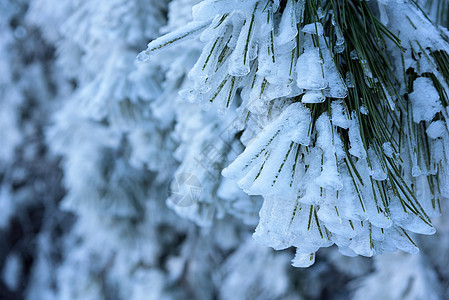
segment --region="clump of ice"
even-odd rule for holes
[[[321,61],[318,48],[313,48],[306,51],[298,58],[296,67],[297,77],[297,84],[299,88],[305,89],[316,90],[320,90],[326,88],[327,83],[324,77],[323,71],[321,67]]]
[[[409,96],[412,106],[413,114],[413,118],[414,122],[418,123],[421,121],[431,121],[435,115],[437,113],[441,111],[442,107],[439,95],[430,78],[422,77],[418,77],[414,82],[413,92],[409,94]]]
[[[384,154],[388,157],[392,158],[393,157],[393,153],[394,151],[390,142],[385,142],[384,144],[383,142],[382,148],[384,152]]]
[[[364,145],[361,136],[359,123],[357,117],[355,113],[352,113],[352,117],[350,121],[348,135],[349,135],[350,145],[349,153],[359,158],[366,158],[366,153]]]
[[[323,34],[323,27],[321,23],[318,22],[314,23],[308,24],[303,27],[301,31],[305,33],[314,34],[318,34],[316,35],[322,36]]]
[[[325,98],[322,92],[323,91],[309,91],[305,93],[301,101],[304,103],[321,103],[325,101]]]
[[[446,127],[445,122],[441,121],[442,120],[439,120],[432,122],[428,127],[426,131],[427,134],[430,138],[435,139],[436,139],[443,136],[446,130]]]
[[[296,24],[297,20],[296,19],[295,6],[293,5],[293,1],[287,1],[287,4],[283,14],[279,26],[279,33],[277,37],[277,41],[279,45],[285,44],[295,38],[298,33]]]
[[[343,102],[343,100],[336,100],[331,103],[332,119],[332,121],[333,125],[346,129],[350,128],[349,127],[350,121],[348,116],[346,113],[345,108]]]

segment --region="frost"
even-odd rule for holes
[[[412,104],[413,118],[414,122],[418,123],[421,121],[431,121],[436,113],[440,112],[442,108],[439,95],[432,82],[431,79],[423,77],[418,77],[414,82],[413,92],[409,94],[410,99]]]
[[[344,104],[342,100],[338,100],[336,101],[332,101],[331,105],[332,109],[332,121],[333,125],[346,129],[348,129],[350,124],[350,120],[348,116],[347,110],[345,109]]]
[[[295,153],[301,145],[308,145],[309,141],[308,125],[310,121],[310,112],[300,103],[295,103],[288,106],[279,117],[268,126],[251,141],[245,150],[233,163],[223,170],[223,175],[230,178],[239,178],[239,186],[243,188],[247,193],[254,194],[262,194],[269,193],[271,186],[282,184],[286,188],[293,185],[285,181],[292,176],[292,170]],[[283,188],[277,188],[280,192]]]
[[[301,100],[304,103],[320,103],[324,102],[326,98],[325,97],[321,91],[307,91],[303,96]]]
[[[144,51],[139,54],[137,58],[141,61],[145,61],[148,60],[149,55],[162,49],[168,46],[173,46],[187,38],[191,37],[192,35],[196,34],[210,24],[211,20],[201,22],[199,21],[193,21],[184,27],[177,30],[160,38],[155,40],[148,44],[148,48]]]
[[[294,259],[292,261],[292,265],[296,267],[308,267],[314,264],[315,260],[315,254],[313,253],[305,254],[299,253],[297,252]]]
[[[436,139],[444,136],[447,131],[447,130],[446,126],[444,122],[440,120],[432,122],[426,130],[427,135],[431,138],[434,139]]]
[[[420,256],[409,255],[397,252],[375,258],[375,264],[376,272],[366,277],[358,283],[359,287],[352,299],[358,299],[361,297],[368,299],[390,298],[393,299],[403,297],[404,294],[408,297],[423,298],[434,300],[441,298],[441,287],[435,283],[435,272],[424,262]],[[401,268],[401,272],[394,272],[397,268]],[[380,285],[384,288],[379,288]]]
[[[0,222],[5,261],[2,271],[4,286],[31,299],[262,299],[314,299],[324,295],[347,297],[350,290],[359,298],[426,298],[425,291],[436,300],[446,295],[431,283],[447,280],[447,233],[445,211],[449,194],[448,73],[449,49],[447,35],[444,1],[432,1],[176,0],[100,0],[96,1],[7,0],[0,3],[0,126],[0,207],[4,210]],[[417,254],[420,245],[420,254],[381,259],[349,258],[340,255],[370,257],[399,250]],[[356,284],[338,291],[331,282],[337,277]],[[377,283],[366,294],[356,292],[372,280]],[[437,243],[420,238],[438,231]],[[33,234],[33,249],[20,249],[28,244],[30,227]],[[419,10],[418,3],[436,20],[432,21]],[[305,273],[289,267],[308,267],[318,264]],[[28,259],[31,250],[32,267],[22,268]],[[24,231],[17,243],[15,233]]]
[[[304,26],[301,30],[302,32],[311,34],[315,34],[321,36],[323,35],[323,27],[321,23],[311,23],[313,24],[308,24]]]
[[[282,45],[288,43],[296,37],[298,33],[297,24],[297,20],[294,2],[293,0],[288,0],[286,7],[282,16],[281,21],[279,25],[279,33],[276,38],[278,45]]]
[[[298,87],[304,89],[317,90],[321,90],[327,87],[327,83],[324,78],[324,74],[321,65],[322,63],[319,55],[319,51],[316,47],[306,51],[298,58],[296,66],[297,80]]]
[[[393,157],[393,155],[394,151],[390,142],[387,142],[382,144],[382,148],[384,152],[385,155],[391,158]]]
[[[349,151],[351,154],[360,158],[365,158],[366,156],[365,146],[364,145],[361,137],[359,122],[355,113],[352,113],[352,117],[349,124],[349,129],[348,133],[350,142],[350,147]]]

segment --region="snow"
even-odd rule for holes
[[[443,37],[448,31],[428,21],[412,2],[377,0],[367,6],[385,26],[380,32],[386,43],[379,45],[390,64],[384,78],[377,78],[363,50],[356,53],[337,12],[321,7],[311,14],[307,1],[209,0],[119,0],[79,1],[55,4],[54,0],[4,1],[0,5],[0,127],[0,207],[3,213],[0,222],[5,260],[2,271],[3,286],[14,292],[21,288],[26,299],[213,299],[315,299],[325,295],[347,297],[350,291],[367,298],[423,298],[427,289],[431,298],[445,298],[439,287],[448,277],[443,267],[447,229],[435,220],[449,195],[449,156],[447,120],[449,111],[439,93],[449,91],[436,51],[449,49]],[[402,40],[403,52],[385,34],[390,31]],[[409,252],[387,258],[378,258],[380,254],[400,250]],[[33,258],[31,267],[21,268],[23,256]],[[373,257],[352,259],[335,254],[337,249],[344,255]],[[16,242],[14,233],[30,227]],[[437,232],[432,242],[419,237]],[[306,273],[290,267],[311,267]],[[364,88],[356,84],[360,77],[366,81]],[[180,176],[190,182],[177,185]],[[352,0],[354,6],[366,4]],[[373,37],[374,44],[383,40]]]
[[[305,25],[301,30],[302,32],[310,34],[315,34],[319,36],[322,36],[323,34],[323,28],[322,24],[317,22],[318,23],[313,23]]]
[[[296,24],[297,20],[294,2],[293,0],[289,0],[282,15],[281,20],[279,24],[279,32],[277,36],[276,35],[276,40],[278,45],[282,45],[287,43],[294,39],[298,35],[298,30]]]
[[[322,92],[320,91],[307,91],[303,96],[301,100],[304,103],[323,103],[326,99]]]
[[[344,104],[342,100],[335,100],[337,101],[332,101],[331,106],[332,116],[331,120],[333,125],[346,129],[348,129],[350,124],[350,122],[347,111],[346,110]]]
[[[436,139],[444,136],[447,131],[447,129],[445,124],[446,123],[441,120],[438,120],[431,123],[430,124],[426,130],[427,135],[431,138],[434,139]]]
[[[361,158],[366,158],[366,152],[365,147],[363,143],[361,135],[360,130],[359,122],[355,113],[353,112],[351,116],[351,119],[349,123],[349,128],[348,132],[350,143],[349,153],[350,153],[355,156]]]
[[[436,113],[440,112],[442,108],[439,95],[430,78],[423,77],[419,77],[414,81],[413,88],[413,92],[408,95],[412,104],[413,118],[414,122],[418,123],[421,121],[431,121]]]
[[[250,62],[250,49],[253,42],[255,27],[255,13],[257,8],[257,4],[255,4],[254,8],[250,10],[254,13],[246,19],[244,24],[239,34],[235,48],[231,55],[230,59],[229,74],[233,76],[242,76],[246,75],[251,71],[249,66]]]
[[[159,51],[164,48],[169,46],[173,46],[196,34],[210,24],[212,20],[207,20],[205,21],[193,21],[183,27],[153,41],[148,44],[148,49],[142,52],[138,55],[138,60],[143,61],[147,61],[152,53]]]
[[[297,84],[299,88],[311,90],[321,90],[325,88],[328,84],[324,78],[323,70],[321,66],[322,63],[319,54],[319,50],[316,48],[306,50],[303,54],[301,54],[298,58],[296,66],[297,79]]]

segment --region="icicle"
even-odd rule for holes
[[[350,124],[350,122],[347,111],[346,110],[344,104],[342,100],[335,100],[337,101],[332,101],[331,105],[332,119],[332,124],[339,127],[346,129],[348,129]]]
[[[366,158],[366,152],[364,144],[363,144],[361,136],[359,126],[360,128],[359,122],[355,113],[353,111],[352,116],[350,122],[348,134],[349,135],[350,145],[349,153],[359,158]]]
[[[294,0],[288,0],[280,21],[279,28],[279,32],[276,37],[276,41],[278,45],[282,45],[287,43],[291,41],[295,38],[298,33],[297,26],[297,21],[296,17],[295,8],[297,4]]]
[[[298,267],[305,268],[310,266],[314,264],[315,262],[315,253],[308,253],[304,254],[302,253],[296,252],[295,258],[292,260],[292,264],[294,267]]]
[[[148,57],[166,47],[175,45],[184,40],[193,36],[197,34],[206,27],[211,24],[212,20],[207,20],[205,21],[193,21],[179,29],[165,35],[149,43],[147,49],[141,52],[137,57],[139,61],[146,61],[150,58]]]
[[[230,57],[229,74],[235,76],[242,76],[247,75],[250,71],[250,55],[249,57],[250,51],[251,45],[252,45],[256,27],[255,21],[258,4],[257,2],[254,6],[253,12],[249,18],[247,18],[238,38],[237,43],[233,52]]]

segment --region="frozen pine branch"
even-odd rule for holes
[[[221,113],[235,112],[243,122],[242,127],[246,149],[223,171],[223,175],[234,179],[247,194],[264,196],[264,202],[255,236],[260,242],[278,249],[295,246],[297,250],[294,266],[311,265],[313,255],[319,248],[337,244],[344,254],[369,256],[398,248],[408,252],[418,251],[412,233],[431,234],[435,232],[430,218],[440,213],[440,200],[447,195],[447,158],[444,154],[448,146],[446,121],[447,111],[447,37],[444,30],[433,24],[416,2],[397,3],[393,1],[372,2],[362,1],[211,1],[205,0],[193,8],[193,22],[152,42],[138,58],[145,59],[164,54],[165,48],[195,36],[204,44],[201,54],[189,73],[190,84],[179,93],[182,97],[207,109],[211,107]],[[254,129],[249,119],[255,120],[262,130]]]
[[[100,0],[94,1],[0,0],[0,122],[1,126],[0,169],[0,296],[34,299],[315,299],[340,298],[395,299],[448,298],[447,279],[449,169],[448,140],[449,41],[447,27],[447,1],[439,0],[150,0]]]

